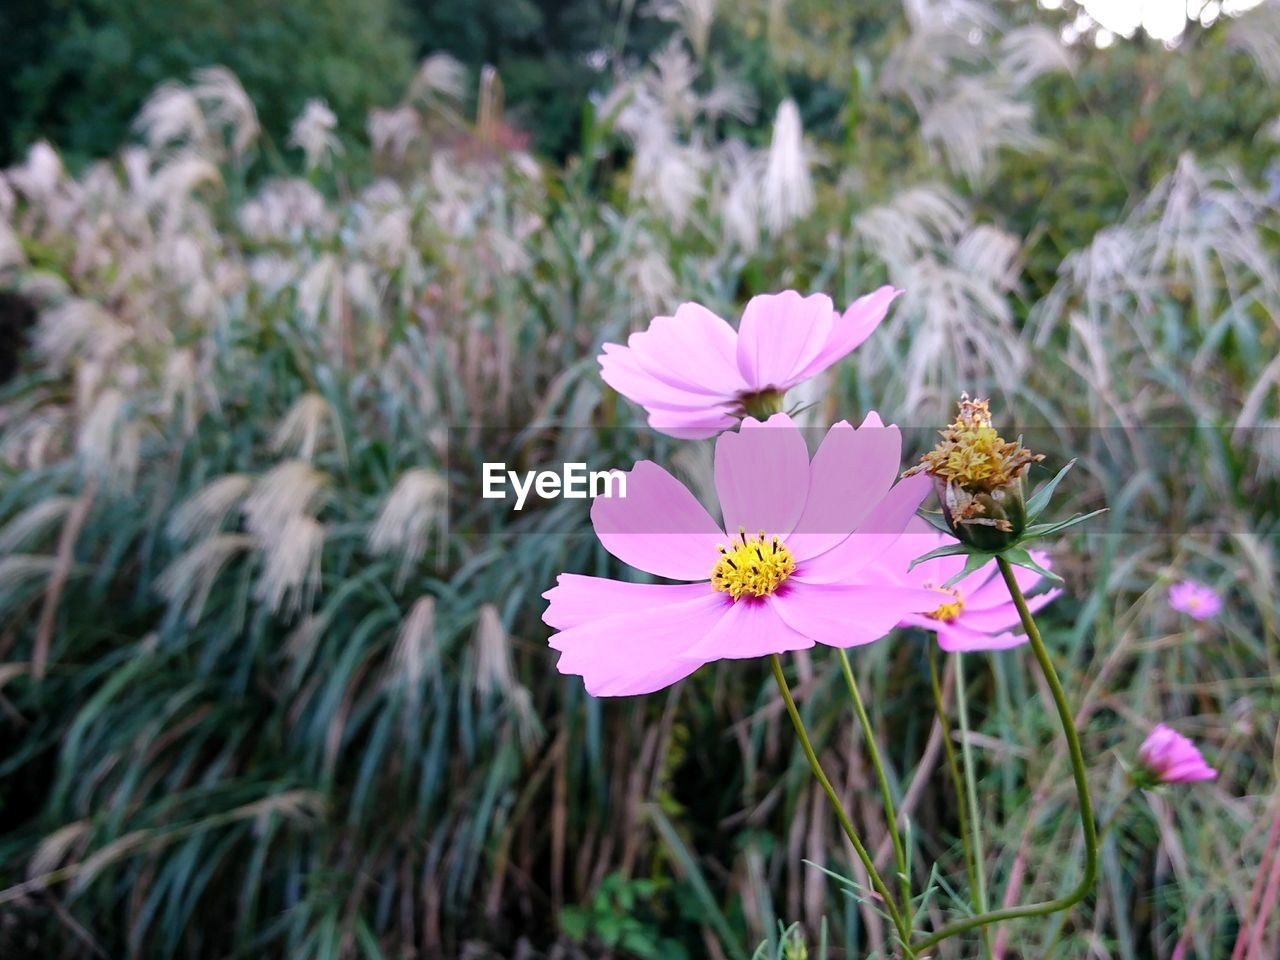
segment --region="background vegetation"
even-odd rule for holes
[[[914,1],[872,14],[828,4],[422,4],[145,5],[70,2],[0,10],[6,170],[0,180],[0,329],[8,355],[0,411],[0,955],[23,957],[699,957],[798,956],[884,956],[885,923],[835,878],[853,869],[760,663],[717,664],[655,697],[600,702],[555,672],[538,598],[561,570],[614,573],[574,500],[515,516],[474,497],[474,464],[498,447],[509,462],[666,460],[705,490],[710,450],[656,440],[595,372],[598,347],[689,298],[731,315],[753,293],[793,286],[848,299],[888,280],[908,290],[880,331],[808,398],[827,420],[878,409],[923,446],[961,388],[982,393],[1055,462],[1075,455],[1074,506],[1113,508],[1054,557],[1071,590],[1048,611],[1045,630],[1079,711],[1102,817],[1127,795],[1122,766],[1150,724],[1165,719],[1202,743],[1223,776],[1210,786],[1133,798],[1108,835],[1098,895],[1069,917],[1063,957],[1264,958],[1277,949],[1277,561],[1280,387],[1276,177],[1280,20],[1274,4],[1188,32],[1176,50],[1142,40],[1064,46],[1058,31],[1076,15],[1012,3]],[[1025,650],[965,659],[993,900],[1022,901],[1068,888],[1080,857],[1066,760]],[[911,828],[913,856],[963,876],[921,637],[907,632],[860,652],[856,660]],[[790,661],[827,765],[883,857],[874,790],[832,660],[817,650]],[[1167,583],[1188,575],[1214,585],[1229,601],[1221,618],[1197,625],[1167,608]],[[1000,957],[1043,956],[1047,929],[1010,924],[995,947]],[[960,909],[942,889],[925,913]]]

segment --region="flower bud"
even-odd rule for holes
[[[1021,443],[1005,441],[992,426],[988,400],[971,400],[963,394],[956,420],[941,432],[941,442],[906,474],[924,472],[934,479],[946,523],[954,535],[962,542],[983,551],[995,552],[1016,544],[1023,532],[1027,521],[1023,479],[1030,464],[1044,458],[1023,448]]]

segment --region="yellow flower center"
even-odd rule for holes
[[[711,572],[711,584],[716,591],[728,593],[735,602],[745,596],[762,597],[773,594],[795,570],[795,559],[789,549],[775,536],[767,539],[764,531],[749,537],[742,528],[729,546],[719,545],[720,556]]]
[[[931,583],[925,583],[925,588],[938,590],[939,592],[951,594],[954,598],[951,602],[943,603],[933,611],[923,615],[929,618],[945,622],[953,622],[960,616],[965,607],[961,593],[955,588],[950,589],[938,587]]]

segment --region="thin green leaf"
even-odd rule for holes
[[[1027,502],[1026,507],[1028,519],[1033,520],[1040,515],[1047,506],[1054,492],[1059,484],[1076,463],[1077,459],[1072,459],[1049,481],[1040,488]]]

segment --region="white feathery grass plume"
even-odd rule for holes
[[[204,539],[172,560],[156,580],[156,590],[185,617],[188,624],[193,625],[199,622],[218,575],[232,558],[251,549],[254,540],[245,534],[215,534]]]
[[[493,66],[486,64],[481,71],[477,94],[475,127],[479,138],[486,142],[492,142],[502,121],[504,109],[504,89],[500,76]]]
[[[368,130],[371,144],[374,152],[388,157],[396,161],[403,160],[411,147],[422,135],[421,119],[417,111],[409,105],[403,105],[390,110],[374,109],[369,113]]]
[[[1227,43],[1234,48],[1246,52],[1269,82],[1280,83],[1280,3],[1272,1],[1263,3],[1241,15],[1228,26],[1226,33]]]
[[[311,184],[301,178],[282,178],[269,181],[254,197],[242,204],[239,210],[239,222],[242,230],[256,241],[297,242],[306,231],[327,234],[336,230],[337,218],[329,209],[323,195]]]
[[[694,87],[700,71],[677,36],[672,38],[668,43],[653,54],[651,61],[653,69],[644,79],[645,85],[666,117],[678,125],[688,125],[694,118],[700,101]]]
[[[632,195],[654,206],[678,228],[685,223],[695,202],[702,194],[704,177],[710,165],[710,156],[702,148],[678,143],[670,138],[662,126],[655,126],[637,139],[632,171]]]
[[[242,161],[247,151],[257,139],[261,131],[255,106],[233,72],[224,66],[218,65],[200,69],[195,72],[195,84],[191,91],[205,106],[207,120],[228,130],[231,136],[230,145],[232,158],[238,163]]]
[[[255,597],[268,605],[273,612],[292,612],[309,607],[319,586],[321,557],[325,536],[325,527],[310,516],[296,514],[290,516],[274,536],[264,544],[264,563],[255,591]]]
[[[698,100],[699,112],[711,121],[727,116],[747,123],[754,118],[757,106],[755,95],[750,87],[735,78],[727,77],[718,77],[710,90]]]
[[[342,307],[344,299],[342,269],[336,256],[326,252],[306,271],[297,285],[297,298],[299,310],[309,325],[318,324],[323,312],[331,324],[338,322],[342,315]]]
[[[445,53],[437,53],[429,56],[422,61],[411,84],[409,94],[410,99],[423,99],[430,100],[440,96],[458,103],[465,97],[467,89],[467,72],[465,66],[455,58]]]
[[[49,531],[64,518],[76,502],[76,498],[67,496],[52,496],[37,502],[10,519],[0,530],[0,555],[13,553],[28,542],[41,536]]]
[[[132,489],[139,465],[141,436],[139,426],[128,418],[128,400],[122,391],[114,387],[109,387],[99,392],[88,413],[83,419],[77,434],[76,449],[86,474],[100,478],[110,486],[123,491]]]
[[[999,68],[1013,83],[1018,90],[1023,88],[1040,76],[1057,72],[1074,73],[1075,61],[1071,52],[1056,31],[1042,24],[1030,24],[1008,31],[1001,39],[999,45]]]
[[[278,453],[288,453],[303,460],[311,461],[327,429],[331,433],[338,450],[343,452],[344,446],[340,424],[335,413],[322,395],[309,391],[296,400],[278,426],[271,441],[271,451]]]
[[[0,170],[0,221],[7,221],[13,216],[17,201],[16,195],[4,171]]]
[[[172,418],[181,407],[184,433],[188,435],[195,430],[198,412],[197,395],[200,378],[194,353],[190,348],[177,348],[172,351],[165,360],[162,378],[162,392],[160,408],[165,417]]]
[[[156,88],[144,103],[133,124],[143,136],[150,150],[158,152],[171,145],[192,148],[201,153],[209,153],[210,137],[204,113],[194,92],[185,85],[172,81],[166,81]]]
[[[442,542],[446,532],[448,487],[445,479],[434,471],[420,468],[407,471],[399,478],[369,531],[367,540],[370,551],[376,555],[398,555],[400,562],[396,585],[402,585],[415,564],[422,560],[433,531]]]
[[[295,459],[282,462],[258,479],[242,507],[249,530],[261,541],[267,543],[280,537],[287,524],[292,518],[313,512],[321,506],[328,494],[328,477],[305,461]]]
[[[924,252],[959,240],[969,217],[964,201],[942,184],[923,184],[897,193],[886,203],[872,207],[854,217],[853,228],[871,250],[891,268],[905,269]]]
[[[7,214],[0,208],[0,276],[7,271],[19,269],[26,265],[26,259],[20,239],[7,221]],[[3,189],[3,179],[0,177],[0,189]]]
[[[1004,291],[1011,290],[1016,283],[1018,275],[1017,256],[1022,245],[1015,235],[988,224],[980,224],[970,229],[961,239],[954,251],[954,262],[957,268],[983,280],[997,290]]]
[[[721,151],[719,168],[722,184],[720,207],[723,228],[727,239],[735,243],[749,254],[758,248],[761,230],[761,191],[765,165],[763,157],[739,140],[727,142]]]
[[[144,195],[148,208],[161,214],[162,218],[160,229],[162,235],[170,237],[177,233],[191,196],[201,186],[217,187],[222,184],[221,172],[215,162],[207,157],[185,150],[167,157],[160,167],[154,170]]]
[[[887,93],[901,93],[909,99],[918,114],[923,114],[932,100],[945,93],[953,80],[958,67],[973,67],[980,61],[981,49],[968,41],[963,30],[946,29],[936,25],[926,25],[915,29],[893,48],[881,72],[879,88]]]
[[[810,157],[804,142],[799,110],[794,101],[787,99],[780,104],[775,119],[762,186],[762,205],[766,224],[772,232],[779,233],[810,212],[814,202],[814,193],[810,170]]]
[[[621,276],[625,284],[635,292],[634,306],[637,312],[637,319],[651,318],[670,306],[675,298],[677,282],[669,263],[669,258],[660,251],[651,240],[639,242],[637,252],[626,258],[622,267]]]
[[[167,527],[167,532],[170,538],[181,541],[210,538],[220,532],[231,510],[247,496],[253,483],[252,478],[245,474],[233,473],[212,480],[181,504],[172,514]]]
[[[23,163],[19,166],[11,168],[6,172],[7,179],[19,192],[32,201],[47,201],[56,193],[64,178],[64,169],[59,155],[47,141],[39,140],[29,148]]]
[[[974,186],[984,182],[996,153],[1001,148],[1029,151],[1041,148],[1044,142],[1032,129],[1033,111],[1031,105],[1013,99],[1004,83],[989,77],[959,77],[954,80],[947,94],[932,102],[921,115],[921,134],[931,149],[942,156],[953,171],[962,175]]]
[[[700,58],[706,56],[711,27],[715,16],[716,0],[651,0],[647,11],[648,15],[660,20],[677,24],[688,40],[696,55]]]
[[[74,849],[82,852],[91,832],[91,822],[86,819],[72,822],[59,828],[42,838],[28,864],[27,879],[38,878],[60,867],[66,858],[68,853]]]
[[[1002,19],[987,0],[904,0],[903,5],[905,15],[914,30],[933,29],[948,29],[963,35],[970,29],[993,31],[1000,29]]]
[[[12,553],[0,557],[0,611],[6,611],[17,601],[22,599],[37,583],[48,579],[59,566],[59,561],[55,556]]]
[[[427,671],[435,667],[438,656],[435,640],[435,599],[430,596],[423,596],[416,601],[402,621],[388,665],[384,683],[386,689],[393,691],[403,691],[412,702],[416,702],[420,694],[420,684]]]
[[[482,695],[489,695],[496,692],[507,698],[518,685],[514,675],[509,639],[497,609],[492,603],[485,603],[480,608],[474,633],[473,642],[476,652],[476,671],[475,682],[476,690]]]
[[[328,164],[330,159],[342,153],[342,147],[334,132],[337,125],[337,117],[322,98],[312,98],[307,101],[303,110],[293,122],[290,133],[289,144],[303,150],[306,168],[312,170]]]

